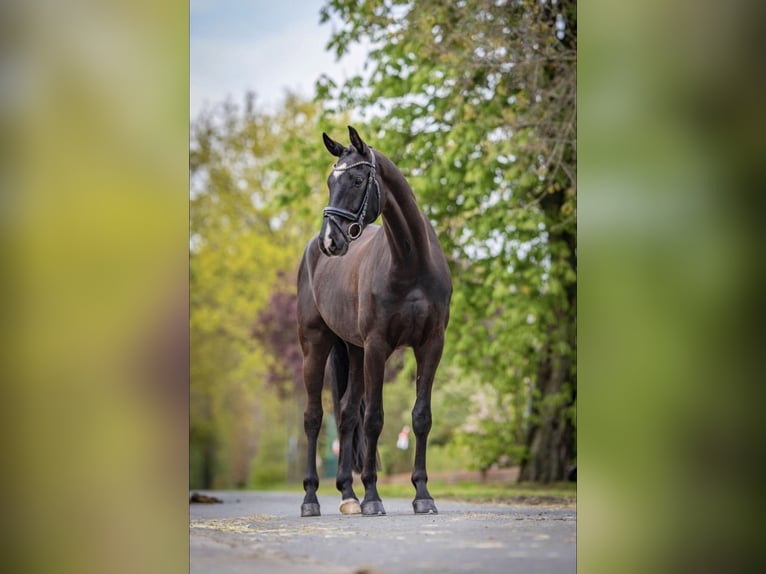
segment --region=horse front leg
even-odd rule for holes
[[[365,495],[361,505],[363,515],[384,515],[385,511],[377,489],[377,444],[383,427],[384,417],[382,397],[382,391],[385,363],[390,351],[382,342],[365,344],[364,355],[364,366],[365,398],[366,408],[363,426],[366,440],[365,460],[362,475],[362,481],[365,488]]]
[[[306,473],[303,483],[305,494],[301,509],[301,517],[320,516],[320,506],[316,494],[319,483],[316,457],[318,436],[322,425],[323,410],[321,396],[326,359],[329,353],[330,344],[322,344],[304,346],[304,383],[307,394],[307,403],[304,415],[304,428],[308,443]]]
[[[435,373],[442,355],[444,341],[443,336],[432,338],[429,342],[414,350],[417,363],[416,399],[412,414],[412,428],[416,439],[415,460],[411,479],[416,491],[413,507],[416,514],[438,513],[434,501],[427,488],[426,453],[428,435],[432,427],[431,406],[431,394]]]

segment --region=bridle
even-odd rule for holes
[[[348,242],[358,239],[362,234],[364,222],[366,216],[370,190],[374,183],[377,198],[378,212],[373,220],[377,218],[380,213],[381,208],[380,197],[380,187],[376,175],[376,164],[375,155],[371,147],[370,149],[371,161],[362,161],[356,162],[350,165],[338,168],[337,163],[333,165],[333,169],[337,172],[342,172],[361,165],[366,165],[370,167],[368,179],[362,203],[356,213],[344,209],[331,206],[324,207],[323,216],[336,226]],[[351,221],[346,233],[335,216]]]

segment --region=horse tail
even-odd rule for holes
[[[341,400],[347,390],[349,379],[349,360],[348,349],[344,341],[337,339],[330,352],[327,364],[327,371],[326,375],[331,384],[334,412],[339,434],[340,432]],[[365,457],[366,441],[363,430],[363,424],[365,412],[365,403],[363,398],[360,403],[360,413],[352,433],[352,470],[358,473],[362,472]]]

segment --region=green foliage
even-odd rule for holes
[[[371,0],[361,4],[347,0],[330,0],[322,11],[322,20],[341,21],[327,47],[342,57],[350,43],[366,40],[372,45],[366,76],[353,78],[341,87],[321,78],[316,88],[331,112],[352,109],[366,112],[368,139],[389,155],[409,178],[421,204],[434,224],[451,265],[455,286],[451,323],[442,371],[475,381],[474,404],[491,387],[495,397],[482,410],[475,425],[462,426],[459,432],[481,468],[504,459],[518,461],[539,423],[558,424],[539,414],[555,403],[555,418],[572,425],[575,382],[576,187],[575,108],[576,4],[567,0],[553,5],[530,0],[508,2]]]
[[[379,442],[379,451],[383,473],[388,474],[397,474],[411,471],[414,460],[414,452],[415,446],[414,433],[410,433],[408,449],[402,450],[397,447],[397,438],[404,426],[412,427],[411,412],[415,397],[415,377],[411,367],[406,366],[394,381],[385,384],[383,396],[385,423]],[[409,365],[414,360],[408,360],[405,364]],[[407,352],[408,358],[411,358],[412,352]]]
[[[256,459],[257,480],[284,480],[284,463],[279,471],[266,464],[276,450],[286,448],[285,421],[273,416],[280,403],[266,384],[276,362],[271,349],[253,337],[254,324],[276,287],[294,290],[294,282],[283,277],[293,277],[304,245],[316,229],[317,215],[321,213],[321,194],[307,192],[320,189],[328,161],[318,154],[319,107],[290,96],[276,115],[257,111],[253,94],[248,94],[242,106],[227,102],[203,113],[192,122],[190,150],[190,319],[191,383],[190,428],[192,488],[245,486],[250,480],[252,461]],[[289,210],[284,197],[291,199]]]
[[[268,432],[267,429],[276,427],[263,425],[259,430],[259,434],[263,437],[251,464],[249,485],[259,488],[271,486],[282,483],[286,480],[286,458],[288,454],[288,442],[283,432]],[[271,420],[271,425],[279,426],[276,420]]]

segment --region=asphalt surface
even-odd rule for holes
[[[300,518],[301,493],[204,491],[223,500],[223,504],[190,504],[190,572],[229,574],[247,573],[272,574],[302,573],[373,574],[405,574],[421,572],[456,573],[479,572],[483,573],[557,574],[576,572],[576,510],[573,506],[509,505],[461,503],[436,500],[439,515],[415,515],[408,499],[383,499],[387,515],[375,517],[341,515],[338,509],[340,495],[319,493],[322,517]]]

